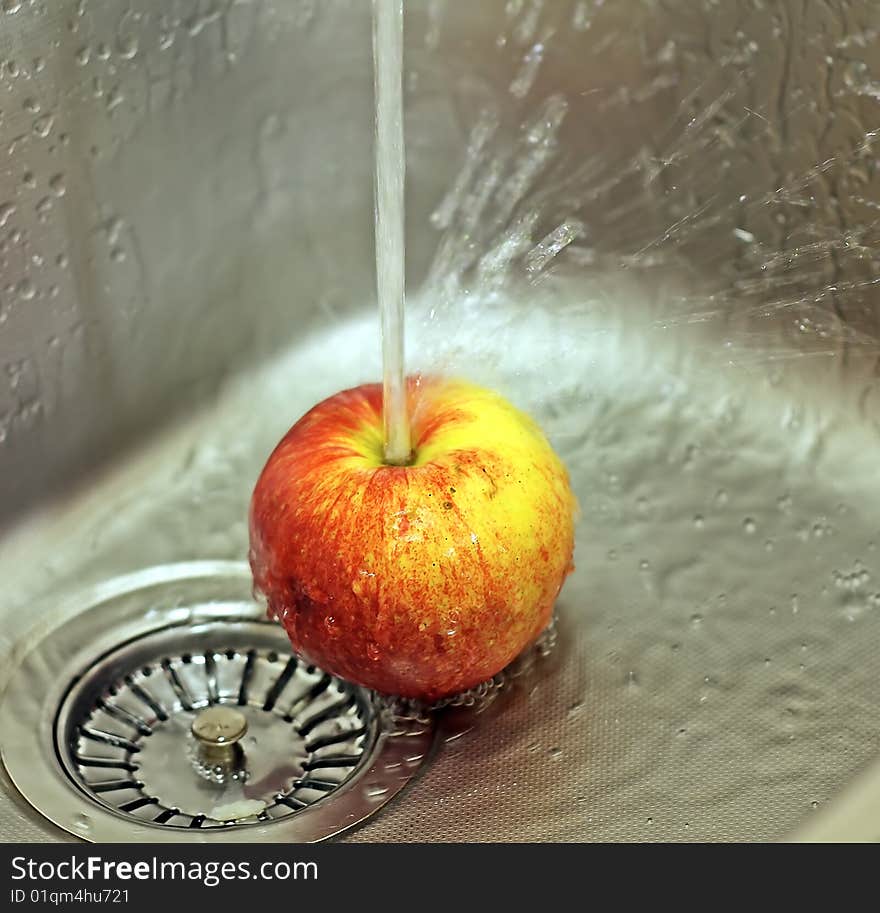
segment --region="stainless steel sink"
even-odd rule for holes
[[[826,821],[837,797],[876,755],[880,705],[875,659],[880,643],[878,481],[877,167],[880,10],[872,2],[800,3],[485,0],[479,4],[407,2],[407,67],[409,354],[412,369],[457,371],[500,389],[539,418],[568,464],[582,507],[574,573],[560,598],[557,647],[463,726],[453,727],[408,789],[345,840],[775,840]],[[245,560],[247,498],[274,442],[317,399],[380,373],[372,259],[372,86],[368,3],[295,0],[69,0],[25,2],[0,5],[0,177],[0,473],[3,681],[13,680],[28,649],[83,609],[109,579],[186,562]],[[5,777],[0,805],[3,840],[75,840],[34,811]]]

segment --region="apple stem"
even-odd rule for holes
[[[386,463],[404,466],[411,458],[411,439],[405,373],[404,341],[405,277],[404,191],[405,161],[402,75],[403,65],[403,0],[373,0],[373,38],[375,98],[375,231],[377,290],[382,332],[384,454]]]

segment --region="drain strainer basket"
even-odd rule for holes
[[[433,721],[427,716],[401,715],[375,694],[342,681],[292,656],[283,628],[265,620],[264,609],[250,597],[250,576],[244,564],[200,562],[156,568],[108,583],[62,610],[58,623],[29,650],[7,688],[0,711],[3,761],[11,781],[34,808],[63,829],[90,841],[150,841],[309,842],[328,838],[364,820],[397,794],[425,762],[434,741]]]

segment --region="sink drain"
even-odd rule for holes
[[[397,794],[423,764],[434,740],[433,724],[427,717],[398,715],[375,694],[342,681],[292,656],[283,629],[264,620],[263,610],[249,595],[250,577],[242,564],[196,564],[156,569],[105,585],[29,650],[7,690],[0,713],[4,733],[3,761],[14,784],[36,809],[66,830],[93,841],[253,841],[311,841],[327,838],[363,820]]]
[[[56,748],[67,773],[90,797],[108,808],[171,827],[213,827],[233,822],[282,819],[331,795],[358,769],[374,738],[377,721],[369,695],[283,653],[286,637],[274,625],[225,619],[186,629],[168,628],[132,642],[104,658],[75,683],[61,706],[55,729]],[[211,726],[208,711],[224,711],[240,730],[240,738],[223,742],[199,741],[192,731]]]

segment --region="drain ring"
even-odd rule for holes
[[[292,657],[283,629],[265,621],[264,609],[250,597],[251,578],[244,563],[197,562],[156,568],[111,581],[66,606],[59,623],[27,652],[0,705],[3,762],[12,781],[32,806],[63,829],[89,841],[310,842],[328,838],[367,818],[397,794],[425,762],[435,739],[432,719],[395,713],[390,704],[373,693],[341,681]],[[248,724],[235,765],[214,765],[189,732],[198,713],[207,708],[235,708]]]

